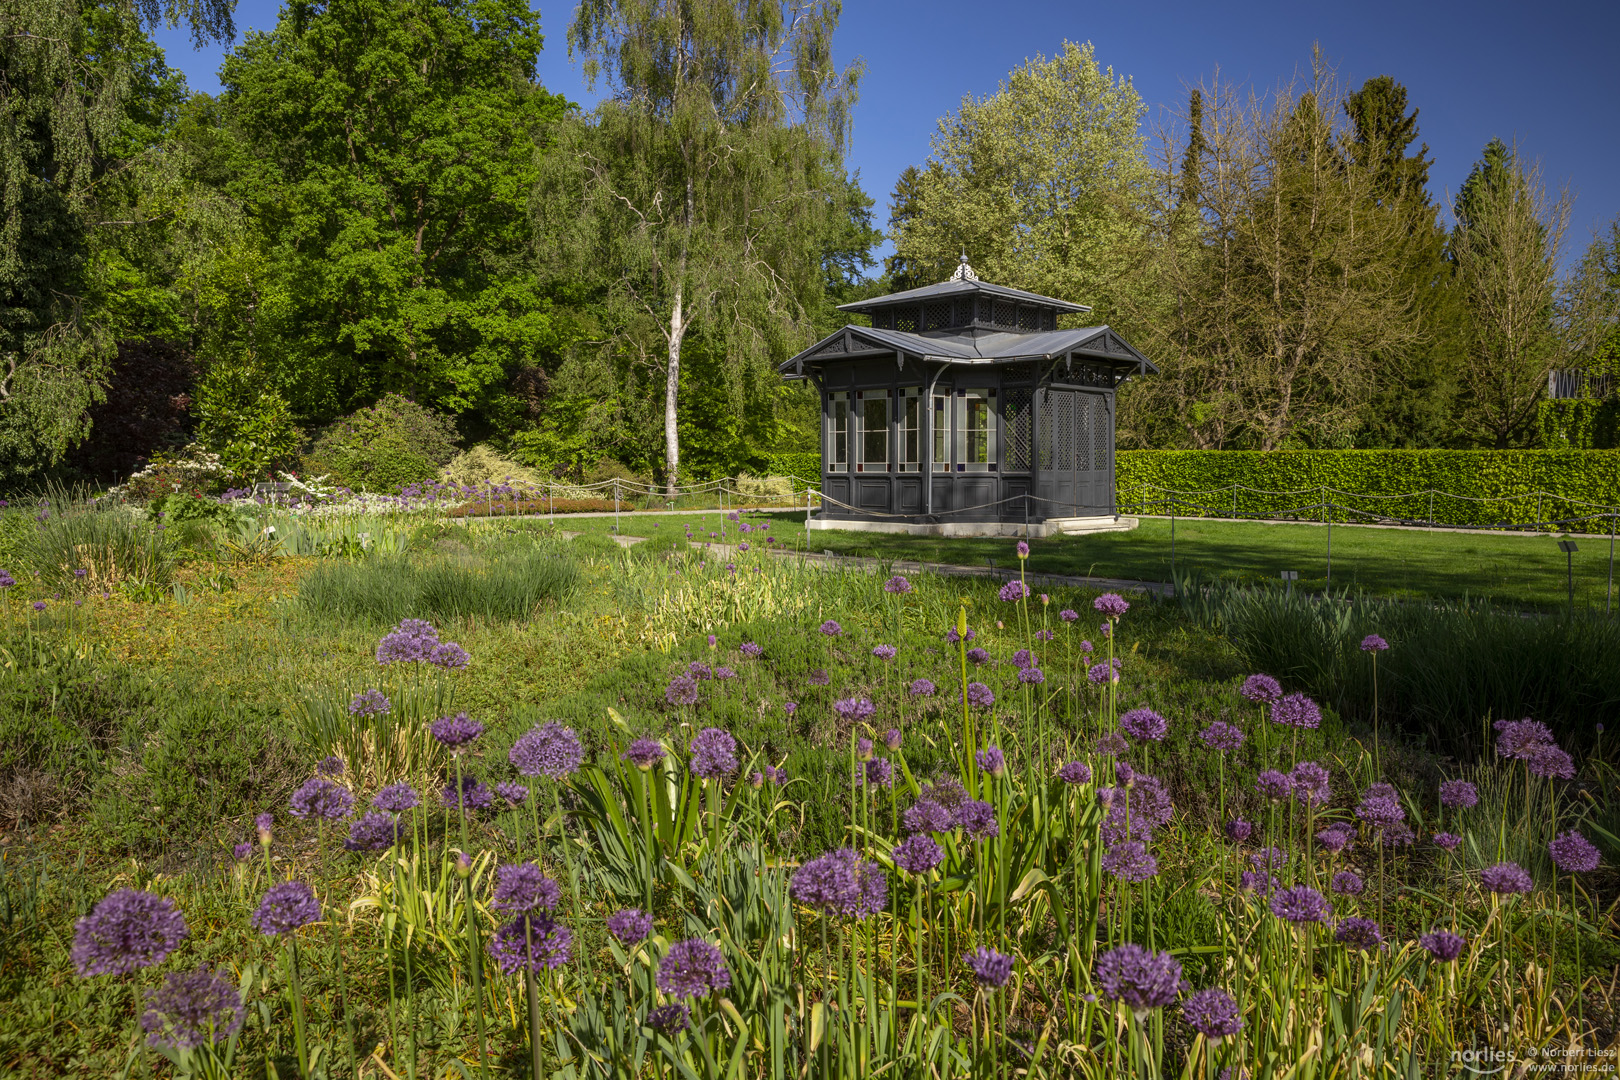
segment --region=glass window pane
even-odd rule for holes
[[[863,435],[861,460],[865,471],[887,471],[889,464],[889,403],[886,396],[874,396],[863,398],[862,431]]]

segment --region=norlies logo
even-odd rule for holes
[[[1501,1072],[1516,1060],[1515,1051],[1490,1048],[1458,1050],[1451,1051],[1451,1060],[1463,1069],[1476,1075],[1492,1075]]]

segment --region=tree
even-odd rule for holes
[[[1121,308],[1118,295],[1133,279],[1126,274],[1140,249],[1139,213],[1151,178],[1140,129],[1144,107],[1129,79],[1098,67],[1092,45],[1068,42],[1052,60],[1039,55],[1012,72],[994,95],[981,100],[965,97],[958,112],[942,117],[932,143],[932,156],[923,169],[905,174],[895,194],[896,216],[890,218],[897,259],[936,280],[942,279],[964,249],[982,278],[1092,305],[1091,322],[1108,322]]]
[[[1526,440],[1532,434],[1536,407],[1550,371],[1564,354],[1555,323],[1559,286],[1557,268],[1572,205],[1567,190],[1549,200],[1538,164],[1525,170],[1515,149],[1493,138],[1461,188],[1455,204],[1456,223],[1449,245],[1468,316],[1462,370],[1464,418],[1474,439],[1500,449]]]
[[[842,201],[842,154],[859,68],[836,71],[829,52],[839,6],[830,0],[794,4],[745,0],[584,0],[569,31],[570,50],[584,55],[589,78],[606,80],[615,90],[556,161],[580,163],[580,175],[560,177],[541,211],[543,233],[563,237],[581,261],[605,269],[608,320],[617,347],[663,386],[664,479],[672,494],[679,483],[681,355],[687,335],[704,320],[708,346],[726,356],[724,369],[740,400],[745,381],[771,377],[765,362],[795,342],[823,285],[824,236]]]

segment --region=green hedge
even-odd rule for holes
[[[809,452],[796,452],[766,455],[768,475],[795,477],[802,481],[808,481],[819,488],[821,472],[821,459],[819,453]],[[795,490],[801,489],[803,484],[795,484]]]
[[[1620,505],[1620,450],[1328,450],[1320,451],[1122,451],[1117,455],[1116,496],[1122,511],[1168,513],[1149,504],[1175,493],[1178,514],[1188,516],[1277,516],[1321,520],[1321,511],[1288,512],[1327,501],[1345,508],[1334,512],[1336,522],[1372,521],[1381,518],[1478,527],[1575,519]],[[1573,531],[1607,531],[1607,522],[1593,521]]]
[[[1614,449],[1620,442],[1620,400],[1613,398],[1595,399],[1577,398],[1570,399],[1544,400],[1538,404],[1536,423],[1541,445],[1557,449]]]

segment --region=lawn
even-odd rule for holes
[[[1552,609],[1567,605],[1566,557],[1552,535],[1332,527],[1332,586],[1398,597],[1487,598],[1503,604]],[[1278,580],[1282,570],[1298,571],[1297,588],[1319,591],[1328,584],[1328,528],[1316,525],[1222,522],[1179,518],[1175,523],[1175,571],[1254,582]],[[1172,580],[1170,520],[1143,517],[1138,528],[1127,532],[1053,537],[1032,542],[1029,568],[1037,572],[1163,582]],[[1008,539],[920,538],[868,533],[817,531],[807,540],[811,552],[975,566],[1014,567]],[[1573,561],[1575,606],[1604,611],[1609,569],[1608,540],[1581,538]],[[631,512],[618,519],[624,535],[682,535],[688,523],[696,540],[720,535],[721,515],[665,517]],[[768,520],[780,546],[800,550],[806,543],[802,513],[755,513],[748,520]],[[569,530],[608,532],[612,519],[560,519]],[[736,540],[736,524],[727,522],[727,539]]]

